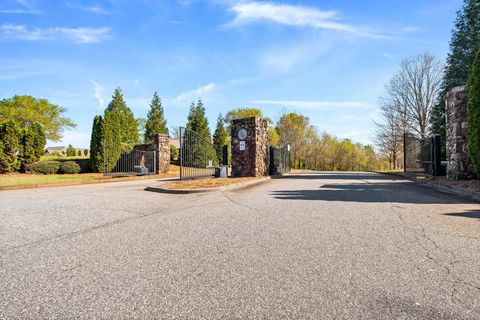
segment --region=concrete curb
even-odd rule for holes
[[[222,187],[211,188],[195,189],[174,189],[162,188],[161,186],[155,187],[148,187],[143,190],[147,191],[160,193],[167,194],[192,194],[205,193],[209,193],[217,191],[236,191],[251,188],[272,180],[269,176],[264,178],[252,181],[243,182]]]
[[[449,187],[437,185],[419,181],[413,177],[403,173],[385,172],[375,172],[377,173],[395,177],[412,181],[422,186],[430,188],[440,192],[461,197],[478,202],[480,202],[480,193],[465,190],[454,187]]]

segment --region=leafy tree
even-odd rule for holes
[[[10,99],[5,99],[0,101],[0,122],[3,122],[11,120],[15,121],[20,128],[28,127],[32,123],[39,123],[43,128],[47,139],[54,141],[59,141],[63,136],[62,134],[65,128],[74,128],[76,124],[64,115],[67,109],[50,103],[45,99],[38,99],[31,96],[22,96],[16,95]]]
[[[220,161],[223,157],[223,147],[228,144],[228,134],[225,128],[224,123],[224,119],[221,113],[220,113],[217,119],[217,122],[215,131],[213,137],[213,142],[217,157]]]
[[[72,157],[76,156],[76,150],[70,143],[67,148],[67,155],[68,157]]]
[[[480,45],[479,47],[470,78],[468,83],[469,87],[469,91],[467,109],[467,113],[469,141],[469,151],[477,172],[480,173]]]
[[[80,157],[82,154],[81,150],[78,150],[77,155]]]
[[[272,120],[268,117],[264,116],[261,110],[256,108],[251,108],[245,107],[247,108],[239,108],[231,110],[228,112],[224,120],[227,125],[227,131],[230,132],[231,124],[232,120],[253,117],[258,117],[268,122],[268,124],[272,124]],[[278,145],[279,139],[278,132],[273,128],[269,126],[268,129],[268,138],[269,144],[274,146]]]
[[[103,127],[103,119],[101,115],[96,115],[93,121],[91,138],[90,145],[90,166],[93,172],[103,172],[103,144],[104,140]]]
[[[170,160],[178,160],[179,152],[178,148],[173,145],[170,145]]]
[[[150,105],[150,109],[147,116],[147,120],[145,128],[145,138],[144,136],[145,143],[152,143],[152,135],[157,134],[169,134],[167,123],[164,117],[164,110],[162,105],[161,100],[155,91]]]
[[[450,43],[450,51],[448,55],[441,89],[437,102],[432,113],[431,124],[432,132],[440,134],[443,142],[442,153],[446,154],[445,107],[444,98],[447,92],[453,87],[466,84],[470,75],[474,61],[477,47],[480,42],[480,0],[464,0],[464,4],[462,9],[458,11]]]
[[[19,155],[19,161],[20,161],[22,170],[25,170],[25,166],[29,164],[33,163],[39,160],[44,153],[44,150],[46,142],[46,138],[45,134],[41,125],[37,123],[33,123],[26,127],[22,131],[20,141],[21,148]]]
[[[309,127],[309,118],[299,114],[291,112],[293,113],[284,114],[279,120],[276,129],[280,137],[279,141],[281,145],[290,144],[292,157],[293,162],[292,163],[293,167],[301,168],[304,164],[304,157],[301,156],[305,151],[305,145],[307,128]]]
[[[89,151],[87,150],[89,149],[84,149],[83,152],[84,156],[88,156]]]
[[[224,121],[229,127],[232,121],[232,120],[244,118],[254,117],[258,117],[268,121],[268,123],[272,123],[271,119],[267,117],[264,117],[262,111],[259,109],[255,108],[251,108],[245,107],[247,108],[239,108],[231,110],[227,113]]]
[[[17,171],[20,167],[20,162],[18,158],[18,154],[21,150],[19,137],[21,132],[17,125],[14,121],[7,121],[9,122],[0,123],[0,137],[2,137],[0,141],[0,172],[3,173]]]
[[[121,156],[121,153],[132,148],[139,141],[138,124],[134,117],[133,113],[130,108],[128,108],[124,100],[121,90],[118,87],[115,91],[111,101],[105,111],[103,119],[103,131],[106,154],[105,157],[106,161],[105,162],[107,172],[110,172],[114,167],[116,163]]]

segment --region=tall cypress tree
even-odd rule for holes
[[[467,108],[467,112],[469,140],[469,151],[477,172],[480,173],[480,47],[479,45],[477,55],[473,66],[471,75],[468,83],[469,87],[469,91]]]
[[[20,162],[18,158],[18,155],[21,150],[19,135],[20,137],[20,130],[17,125],[14,121],[9,121],[4,123],[0,123],[0,173],[3,173],[17,171],[20,167]]]
[[[106,168],[107,172],[111,171],[120,157],[122,152],[132,148],[135,144],[139,142],[138,126],[136,121],[130,108],[128,108],[124,100],[121,90],[118,87],[115,91],[111,101],[105,111],[103,119],[103,129],[105,148]]]
[[[440,97],[432,112],[431,121],[432,132],[441,134],[443,143],[442,153],[446,153],[445,142],[446,144],[445,117],[445,106],[444,97],[449,90],[453,87],[466,84],[470,75],[475,57],[477,47],[480,42],[480,0],[464,0],[464,4],[462,9],[458,11],[450,43],[450,50],[447,59]]]
[[[104,138],[103,129],[103,119],[101,115],[95,116],[93,121],[91,137],[90,146],[90,166],[93,172],[103,172],[103,142]]]
[[[217,119],[217,122],[215,131],[213,137],[213,142],[217,157],[219,160],[223,158],[223,146],[227,144],[228,142],[228,134],[225,128],[224,123],[224,118],[221,113],[220,113]]]
[[[187,129],[194,131],[199,135],[205,139],[211,142],[211,133],[209,127],[208,119],[206,117],[206,110],[200,98],[196,104],[192,103],[190,109],[188,118]]]
[[[200,98],[195,105],[195,103],[191,104],[186,128],[196,133],[191,133],[185,136],[184,141],[185,148],[189,148],[188,152],[194,156],[189,159],[184,161],[184,164],[195,167],[204,167],[208,165],[211,160],[214,165],[218,164],[218,159],[212,143],[208,120],[205,113],[205,108]]]
[[[18,156],[19,160],[21,163],[21,169],[25,171],[25,165],[33,163],[39,160],[44,153],[44,150],[46,142],[46,137],[43,128],[39,123],[33,123],[23,129],[20,140],[21,150]]]
[[[147,116],[147,120],[145,128],[145,138],[144,136],[145,143],[152,143],[152,136],[155,134],[169,134],[166,120],[164,117],[164,110],[161,101],[156,91],[153,96],[152,100],[150,104],[150,109]]]

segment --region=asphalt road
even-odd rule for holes
[[[152,181],[146,181],[0,192],[0,319],[153,319],[480,319],[480,205],[460,198],[438,193],[410,182],[378,174],[358,173],[323,173],[291,176],[272,180],[257,187],[235,191],[188,195],[165,195],[142,190]]]

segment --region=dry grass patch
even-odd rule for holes
[[[127,181],[143,179],[156,179],[178,177],[179,175],[179,166],[170,166],[170,169],[167,173],[158,175],[136,176],[105,176],[100,173],[72,174],[54,174],[50,175],[34,174],[22,174],[18,173],[8,174],[0,174],[0,190],[20,189],[40,187],[61,186],[84,184]]]
[[[173,190],[179,190],[183,189],[190,190],[206,189],[217,188],[225,186],[247,182],[261,179],[262,178],[249,177],[245,178],[210,178],[190,180],[186,180],[164,183],[162,187]]]

